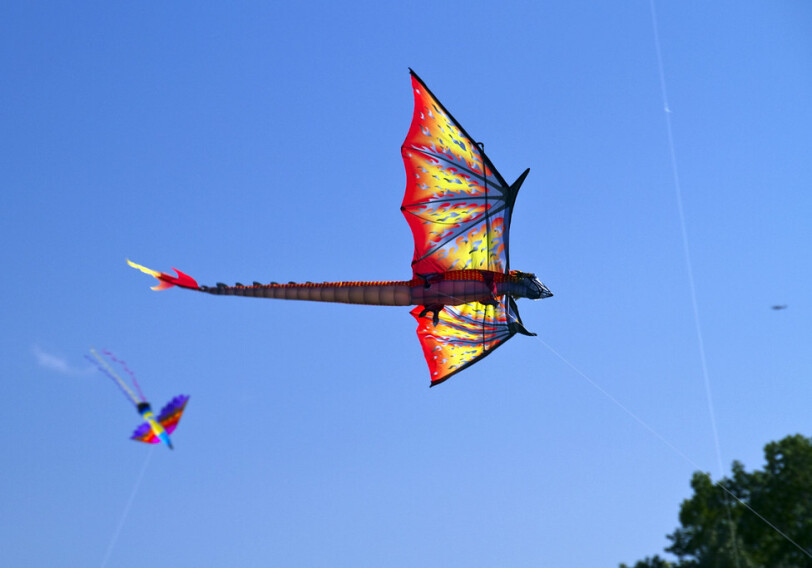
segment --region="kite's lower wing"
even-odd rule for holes
[[[168,434],[171,434],[176,428],[190,396],[185,395],[179,395],[172,399],[163,409],[162,409],[157,421],[161,424]]]
[[[435,326],[431,315],[420,316],[425,310],[421,305],[410,312],[418,321],[417,333],[430,370],[431,386],[435,386],[483,358],[509,339],[516,333],[535,335],[527,331],[522,324],[514,300],[507,296],[495,305],[485,305],[478,302],[474,302],[458,306],[445,306],[439,314],[438,322]]]
[[[132,440],[134,440],[152,444],[160,443],[160,438],[156,436],[151,427],[149,423],[144,422],[136,429],[131,437]]]

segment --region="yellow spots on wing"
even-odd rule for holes
[[[413,123],[408,140],[411,146],[440,154],[453,162],[472,170],[480,176],[483,170],[481,154],[475,144],[468,140],[460,130],[442,110],[437,103],[429,93],[419,88],[415,88],[415,113],[419,118],[418,124]]]
[[[487,306],[477,302],[473,302],[462,306],[446,307],[440,312],[438,325],[434,326],[431,315],[420,317],[421,306],[411,312],[418,322],[417,332],[430,370],[432,383],[439,380],[481,357],[510,337],[507,318],[502,305]]]
[[[506,187],[488,170],[483,174],[484,158],[477,144],[468,138],[428,91],[413,77],[415,108],[412,123],[402,149],[407,177],[407,185],[403,203],[404,213],[414,235],[415,253],[413,267],[416,272],[435,272],[447,270],[476,269],[503,271],[506,267],[506,255],[503,239]]]
[[[500,263],[500,258],[504,251],[504,245],[502,240],[504,223],[502,218],[494,218],[490,225],[490,233],[488,229],[488,225],[484,223],[465,235],[458,237],[454,242],[454,246],[449,248],[446,259],[452,260],[453,270],[470,269],[484,269],[491,270],[494,265]]]

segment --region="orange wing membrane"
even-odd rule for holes
[[[439,320],[435,326],[431,317],[421,316],[422,308],[418,307],[410,311],[418,323],[417,333],[429,367],[432,387],[442,382],[488,355],[515,334],[536,335],[525,330],[518,313],[514,300],[507,296],[507,302],[503,301],[490,306],[477,302],[456,306],[445,306],[439,313]]]
[[[508,185],[482,150],[412,70],[411,76],[415,102],[413,120],[401,150],[408,180],[401,209],[414,235],[415,249],[412,265],[415,276],[458,270],[471,269],[505,272],[509,271],[508,240],[511,212],[520,186],[529,171],[525,171],[512,186]]]

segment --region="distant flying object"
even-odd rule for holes
[[[406,190],[401,209],[412,231],[415,243],[411,279],[405,281],[266,284],[201,286],[191,277],[175,269],[177,277],[127,261],[131,266],[158,279],[155,291],[175,286],[210,294],[375,305],[416,306],[410,311],[418,323],[417,332],[430,372],[431,386],[435,386],[485,357],[517,333],[534,336],[522,325],[515,298],[539,299],[551,297],[553,293],[533,274],[509,269],[509,229],[516,196],[529,171],[524,171],[512,185],[505,181],[481,148],[445,108],[417,75],[411,71],[411,84],[415,102],[411,126],[401,149],[407,176]],[[363,175],[360,167],[355,175]]]
[[[160,414],[156,419],[152,411],[151,406],[145,399],[134,375],[124,362],[116,359],[114,355],[108,351],[103,351],[111,360],[118,363],[131,377],[138,394],[137,396],[129,387],[115,372],[111,366],[91,347],[90,352],[94,359],[86,356],[102,372],[114,381],[135,405],[138,412],[145,421],[134,432],[130,439],[152,444],[163,441],[171,450],[173,447],[169,435],[175,430],[190,396],[182,395],[176,396],[163,408]]]
[[[782,310],[787,308],[787,305],[773,305],[772,308],[774,310]]]

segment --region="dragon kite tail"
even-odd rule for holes
[[[174,268],[172,269],[176,272],[177,277],[147,268],[134,262],[127,260],[128,265],[154,277],[160,281],[156,286],[151,287],[152,290],[158,291],[167,289],[176,286],[196,290],[200,289],[198,283],[190,276]]]

